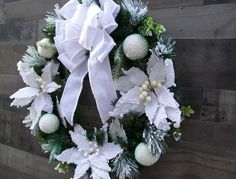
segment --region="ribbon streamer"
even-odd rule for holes
[[[121,7],[111,0],[100,0],[100,8],[94,1],[88,8],[85,4],[81,4],[76,0],[71,0],[64,5],[60,11],[60,12],[66,20],[57,20],[56,25],[56,29],[55,44],[58,50],[59,55],[59,59],[63,64],[71,73],[67,80],[63,94],[60,103],[61,113],[72,126],[73,124],[74,112],[75,112],[77,105],[83,86],[83,80],[88,72],[91,87],[98,109],[101,118],[103,123],[109,119],[109,113],[112,109],[111,101],[117,98],[114,85],[112,78],[109,60],[108,56],[115,44],[109,34],[118,26],[115,19]]]

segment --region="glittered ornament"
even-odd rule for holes
[[[55,45],[53,43],[52,44],[48,38],[45,38],[41,40],[42,41],[37,42],[38,53],[43,57],[47,59],[49,59],[53,57],[56,53],[57,51]]]
[[[156,156],[152,154],[148,148],[148,147],[145,143],[141,143],[136,147],[135,152],[135,158],[137,162],[144,166],[150,166],[154,164],[159,160],[160,156],[161,155]]]
[[[142,35],[138,34],[131,34],[133,35],[129,35],[124,41],[123,46],[124,55],[125,53],[126,57],[132,60],[137,60],[145,58],[147,55],[149,50],[149,46],[148,42]]]
[[[47,134],[51,134],[55,132],[56,132],[60,125],[60,123],[59,119],[56,115],[52,114],[46,114],[42,116],[39,121],[39,127],[41,131]]]

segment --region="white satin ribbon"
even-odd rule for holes
[[[63,94],[60,102],[60,106],[62,114],[71,125],[73,125],[73,120],[78,101],[82,90],[84,78],[88,72],[91,87],[98,109],[101,118],[103,123],[109,119],[109,113],[112,109],[111,101],[117,98],[112,78],[109,60],[108,56],[115,44],[113,40],[109,35],[117,26],[115,19],[120,9],[119,5],[111,0],[100,0],[100,7],[94,2],[88,8],[85,4],[81,4],[76,0],[71,0],[63,6],[60,12],[66,20],[58,20],[56,24],[56,29],[55,44],[59,53],[59,59],[71,73],[67,80]]]

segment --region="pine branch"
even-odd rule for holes
[[[124,152],[120,154],[112,161],[112,165],[113,167],[112,172],[114,172],[117,178],[122,179],[130,178],[129,179],[137,178],[137,177],[139,173],[139,168],[135,160],[133,155],[132,155],[126,151],[124,151]]]
[[[175,41],[171,38],[165,35],[161,35],[159,39],[159,40],[154,48],[156,54],[160,57],[164,59],[168,59],[167,58],[171,59],[175,58],[174,48],[175,44]]]
[[[163,131],[158,129],[153,125],[149,124],[145,129],[143,133],[143,138],[144,140],[147,144],[149,149],[152,153],[154,155],[159,155],[160,153],[165,154],[167,151],[168,146],[167,145],[165,142],[164,137],[166,136],[166,132]]]
[[[26,53],[23,57],[22,60],[23,62],[28,64],[29,66],[37,69],[41,69],[46,66],[47,62],[41,55],[40,56],[36,49],[32,46],[28,46],[28,50],[27,48]]]
[[[116,50],[114,54],[114,63],[113,72],[112,70],[113,77],[114,79],[118,79],[119,77],[123,75],[123,68],[124,70],[126,66],[125,59],[126,58],[123,51],[123,43],[121,43]]]

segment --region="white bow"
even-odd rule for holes
[[[64,5],[60,11],[60,12],[66,20],[58,20],[56,23],[56,29],[55,44],[59,53],[59,59],[71,73],[67,80],[60,104],[62,114],[71,125],[73,125],[73,121],[74,113],[76,109],[79,97],[82,90],[83,82],[85,76],[88,72],[91,87],[98,109],[101,118],[103,123],[109,119],[109,113],[112,109],[111,101],[117,98],[114,85],[112,78],[109,60],[108,56],[115,44],[109,34],[118,26],[115,19],[121,7],[111,0],[100,0],[100,8],[94,1],[88,8],[85,4],[81,4],[76,0],[71,0]]]

